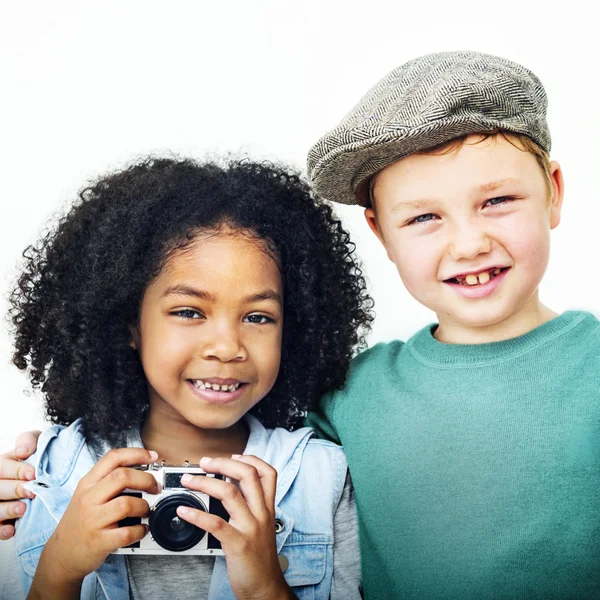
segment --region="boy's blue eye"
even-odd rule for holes
[[[264,324],[272,322],[274,320],[264,315],[258,314],[252,314],[244,318],[244,321],[247,322],[254,324]]]
[[[427,214],[420,215],[412,219],[408,222],[409,225],[413,223],[425,223],[430,221],[437,217],[433,213],[429,213]]]
[[[511,200],[513,198],[505,196],[501,196],[503,197],[498,197],[490,199],[485,203],[486,205],[495,206],[502,204]]]

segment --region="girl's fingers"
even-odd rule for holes
[[[2,527],[4,521],[8,521],[14,519],[22,517],[25,512],[26,508],[25,503],[21,502],[2,502],[0,505],[0,527]]]
[[[105,531],[105,537],[108,553],[112,552],[120,548],[130,545],[143,539],[148,531],[147,525],[131,525],[133,526],[118,527]]]
[[[12,451],[0,456],[0,480],[25,480],[29,481],[35,479],[35,470],[31,465],[24,463],[16,458],[15,451]]]
[[[128,496],[119,496],[106,504],[102,507],[101,514],[98,518],[98,525],[103,528],[116,523],[128,517],[135,517],[139,518],[148,516],[149,510],[149,506],[146,500],[140,498]]]
[[[254,467],[258,473],[263,490],[265,502],[267,506],[274,514],[274,510],[277,482],[277,471],[270,465],[261,459],[253,455],[234,455],[233,459],[246,463]]]
[[[35,493],[25,489],[22,481],[16,480],[0,480],[0,500],[12,500],[22,498],[35,498]],[[0,506],[2,506],[2,502],[0,502]]]
[[[146,464],[154,462],[158,457],[157,453],[140,448],[120,448],[111,450],[99,460],[86,476],[80,481],[88,485],[95,485],[118,468],[122,467]]]
[[[181,482],[186,488],[207,493],[210,497],[220,500],[232,519],[240,524],[244,522],[254,521],[254,516],[249,507],[247,500],[239,489],[232,483],[211,477],[201,475],[185,477],[185,475],[181,478]]]
[[[105,504],[127,489],[142,491],[154,494],[159,493],[159,484],[150,472],[133,469],[128,467],[118,467],[99,482],[91,489],[88,496],[90,501],[98,505]]]
[[[223,519],[215,515],[202,511],[182,506],[177,509],[178,516],[188,522],[206,531],[212,535],[220,542],[223,547],[229,546],[230,547],[237,541],[242,541],[243,537],[241,533]]]
[[[259,518],[264,517],[268,510],[265,500],[263,488],[260,481],[260,476],[256,468],[251,465],[238,460],[226,458],[216,458],[212,459],[204,457],[200,462],[200,465],[206,472],[217,473],[238,481],[241,492],[246,503],[252,514]],[[206,493],[212,494],[205,488]],[[206,478],[205,479],[212,480],[212,478]],[[185,483],[182,478],[182,483]]]

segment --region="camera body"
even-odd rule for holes
[[[185,506],[217,515],[228,521],[229,515],[220,501],[204,493],[187,489],[181,482],[181,477],[185,474],[229,480],[220,475],[210,474],[202,470],[199,465],[190,465],[186,463],[182,466],[167,465],[163,462],[133,467],[133,468],[151,473],[160,485],[160,494],[151,494],[135,490],[125,490],[121,495],[138,497],[147,501],[150,509],[149,517],[140,518],[127,518],[119,522],[119,526],[128,526],[145,523],[149,528],[149,533],[141,540],[129,546],[117,549],[113,554],[148,555],[223,555],[220,542],[209,533],[179,518],[176,513],[177,506]]]

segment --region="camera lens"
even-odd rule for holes
[[[150,515],[149,520],[150,532],[157,544],[169,551],[180,552],[193,548],[206,534],[205,530],[199,528],[179,518],[176,512],[177,507],[184,506],[200,510],[206,511],[206,508],[200,499],[190,494],[184,493],[175,493],[167,496],[158,501]]]

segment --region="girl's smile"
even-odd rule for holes
[[[192,391],[200,398],[208,403],[223,404],[234,402],[243,395],[245,388],[247,384],[233,379],[225,380],[220,380],[217,378],[210,378],[209,380],[203,379],[193,380],[189,380]],[[207,383],[212,380],[225,383]]]

